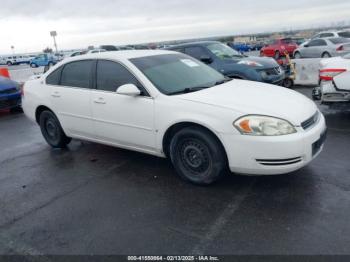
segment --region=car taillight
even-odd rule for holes
[[[334,77],[335,77],[340,74],[348,70],[344,69],[323,69],[325,70],[320,70],[320,80],[328,81],[332,81]]]
[[[344,46],[343,45],[339,46],[336,50],[337,51],[343,51],[344,50]]]

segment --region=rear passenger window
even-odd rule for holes
[[[73,87],[84,88],[90,88],[90,84],[92,72],[92,66],[94,62],[91,60],[86,60],[82,61],[72,62],[70,63],[65,65],[62,71],[61,80],[61,81],[60,85]]]
[[[123,66],[115,62],[109,61],[99,60],[97,66],[97,84],[96,88],[99,90],[114,92],[121,86],[127,84],[133,84],[140,88],[141,91],[144,91],[141,85],[135,77]]]
[[[60,81],[61,74],[62,70],[62,67],[60,67],[60,68],[51,73],[46,79],[46,84],[53,85],[59,85]]]

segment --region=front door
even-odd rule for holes
[[[137,79],[122,65],[116,62],[105,60],[98,60],[96,68],[96,89],[92,91],[92,109],[96,138],[101,141],[116,145],[153,152],[155,148],[154,110],[154,100],[148,95],[146,91]],[[136,97],[117,94],[116,92],[119,87],[126,84],[134,84],[140,89],[142,94]]]

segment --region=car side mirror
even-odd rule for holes
[[[127,84],[120,86],[116,91],[116,93],[122,95],[131,96],[135,97],[141,95],[141,92],[137,86],[133,84]]]
[[[199,59],[204,63],[206,64],[210,64],[214,61],[213,60],[211,57],[207,56],[203,56]]]

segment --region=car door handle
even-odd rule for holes
[[[106,104],[106,100],[105,102],[104,98],[100,97],[100,98],[94,100],[94,103],[99,104]]]
[[[56,91],[57,92],[53,92],[51,96],[55,98],[57,98],[61,97],[60,93]]]

